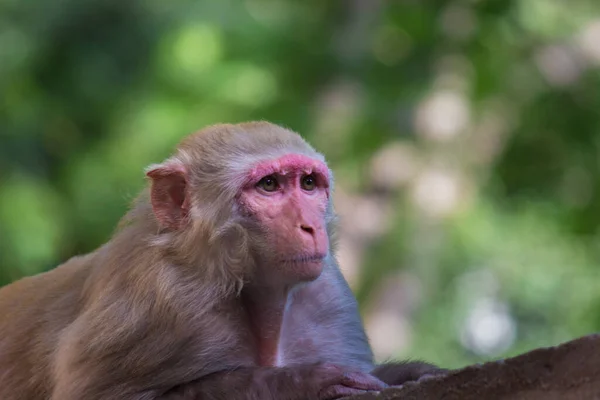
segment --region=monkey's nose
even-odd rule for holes
[[[314,236],[315,231],[313,227],[310,226],[305,224],[301,224],[300,227],[301,230],[311,235],[312,236]]]

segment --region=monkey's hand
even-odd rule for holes
[[[351,370],[332,364],[320,363],[316,364],[285,367],[265,367],[245,368],[215,373],[205,377],[197,381],[186,384],[166,394],[161,400],[218,400],[222,399],[235,400],[334,400],[343,397],[372,392],[377,392],[388,386],[370,374]]]
[[[377,392],[387,387],[387,385],[372,375],[358,371],[354,371],[332,364],[319,364],[309,371],[306,381],[316,389],[320,389],[317,393],[315,399],[324,400],[330,400],[371,392]]]

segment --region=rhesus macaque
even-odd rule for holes
[[[0,290],[0,400],[154,400],[158,399],[239,400],[326,400],[372,391],[441,371],[432,365],[412,363],[375,367],[354,297],[336,264],[334,242],[335,218],[331,198],[334,178],[324,159],[297,134],[266,122],[211,126],[183,140],[172,157],[146,170],[150,186],[139,196],[110,241],[92,253],[73,258],[52,271],[18,281]]]

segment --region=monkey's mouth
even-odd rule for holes
[[[322,254],[315,254],[311,255],[303,255],[287,259],[284,260],[285,263],[292,264],[302,264],[309,263],[320,262],[324,261],[326,255]]]

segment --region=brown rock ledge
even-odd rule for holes
[[[557,346],[537,349],[513,358],[474,365],[451,371],[447,376],[430,378],[419,382],[406,383],[402,388],[390,388],[377,395],[366,395],[354,396],[350,400],[439,400],[559,400],[575,400],[600,399],[600,334],[593,334]]]

